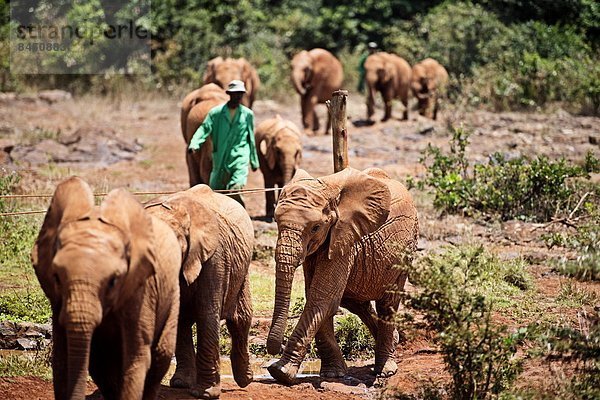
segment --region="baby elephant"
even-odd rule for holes
[[[280,189],[290,181],[298,168],[302,157],[302,146],[300,138],[300,132],[296,125],[290,121],[284,120],[278,115],[276,117],[261,122],[257,127],[255,134],[255,140],[257,145],[260,168],[264,176],[265,188],[274,188],[276,184]],[[272,191],[266,191],[266,218],[273,218],[275,205],[275,193]]]
[[[112,190],[100,206],[94,206],[94,197],[88,185],[81,178],[71,177],[57,186],[32,253],[32,262],[39,281],[52,306],[53,340],[52,362],[55,399],[84,399],[88,370],[105,399],[155,399],[162,378],[167,372],[175,347],[179,300],[179,276],[181,260],[177,239],[171,229],[163,222],[148,215],[140,204],[125,190]]]
[[[252,315],[248,274],[254,240],[252,223],[244,208],[236,201],[228,197],[214,192],[207,185],[196,185],[191,189],[147,202],[145,207],[148,212],[166,222],[176,234],[183,257],[182,274],[180,278],[181,299],[176,351],[177,368],[170,382],[172,387],[191,388],[192,396],[206,398],[218,398],[220,394],[219,353],[219,340],[220,320],[224,318],[232,339],[231,362],[235,381],[243,388],[254,379],[249,365],[248,338]],[[192,336],[192,326],[195,322],[197,330],[197,351],[194,355]]]
[[[448,78],[448,74],[445,68],[434,59],[428,58],[412,66],[412,70],[411,87],[412,91],[418,102],[419,113],[428,118],[437,119],[437,115],[439,108],[439,98],[444,94],[446,85]]]

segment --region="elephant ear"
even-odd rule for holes
[[[219,223],[214,211],[197,199],[213,193],[207,185],[197,185],[178,196],[166,202],[167,205],[186,213],[190,221],[188,241],[189,245],[187,254],[184,259],[182,268],[182,272],[185,280],[188,285],[192,284],[198,277],[202,269],[202,265],[212,257],[219,245]]]
[[[126,249],[128,250],[128,271],[123,283],[120,296],[116,306],[118,308],[125,304],[128,297],[135,293],[139,287],[143,285],[149,277],[155,273],[156,257],[154,250],[154,235],[151,217],[147,214],[142,206],[130,193],[123,189],[115,189],[109,193],[100,207],[100,220],[105,223],[117,227],[124,235]]]
[[[354,243],[362,237],[375,231],[386,221],[390,211],[391,194],[387,185],[377,178],[351,168],[347,168],[340,172],[320,179],[325,183],[333,187],[339,186],[340,190],[338,195],[333,204],[337,214],[337,221],[331,229],[330,235],[329,254],[330,259],[348,255]]]
[[[240,58],[239,61],[242,66],[242,79],[245,85],[247,93],[252,93],[258,89],[259,79],[258,75],[256,71],[248,61],[244,58]]]
[[[268,168],[272,171],[275,167],[276,159],[276,152],[274,148],[275,140],[274,138],[266,138],[260,141],[259,148],[262,154],[266,158]]]
[[[51,281],[51,267],[53,259],[57,249],[57,234],[60,226],[69,222],[81,219],[90,215],[94,207],[94,201],[93,194],[87,183],[78,177],[71,177],[59,184],[56,189],[45,217],[39,234],[31,253],[31,261],[37,276],[47,296],[51,299],[56,298],[52,291],[53,285],[46,284]]]
[[[208,61],[205,72],[203,76],[203,83],[206,84],[214,82],[215,76],[216,68],[219,64],[223,62],[223,57],[219,56]]]
[[[297,170],[289,184],[295,183],[302,180],[309,179],[316,179],[313,177],[307,172],[303,169],[297,169]]]

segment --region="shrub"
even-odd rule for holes
[[[356,315],[348,314],[335,319],[335,334],[336,340],[345,359],[350,360],[374,358],[374,353],[375,341],[368,329]]]
[[[51,308],[48,300],[44,294],[40,289],[34,289],[30,290],[21,290],[9,292],[3,292],[0,296],[0,320],[6,320],[18,322],[25,321],[39,323],[47,323],[52,314]]]
[[[420,288],[418,292],[404,295],[406,305],[423,313],[426,326],[437,332],[437,339],[440,345],[446,367],[452,376],[451,394],[454,399],[483,399],[507,389],[521,371],[521,363],[514,358],[524,330],[509,335],[504,327],[495,326],[491,320],[493,304],[487,294],[498,284],[505,283],[506,272],[512,269],[503,268],[499,261],[485,252],[482,246],[448,250],[440,255],[431,255],[420,259],[409,273],[409,278]]]
[[[542,156],[530,160],[524,157],[509,159],[498,153],[491,155],[487,164],[478,164],[471,166],[466,156],[470,133],[462,128],[452,128],[452,137],[450,143],[450,152],[446,154],[439,148],[429,145],[423,154],[421,162],[427,169],[427,177],[417,185],[421,188],[429,188],[433,190],[435,207],[450,213],[461,213],[472,216],[480,214],[505,220],[517,218],[539,221],[545,221],[569,211],[569,206],[575,207],[574,200],[579,200],[581,185],[569,178],[588,177],[588,171],[583,167],[569,164],[563,159],[553,162]]]
[[[0,355],[0,377],[35,376],[41,377],[47,380],[52,380],[51,357],[51,350],[48,346],[44,351],[28,352],[24,352],[5,354]]]

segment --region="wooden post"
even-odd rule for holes
[[[331,101],[326,102],[330,116],[333,142],[333,156],[334,172],[338,172],[348,167],[348,139],[346,125],[346,106],[348,94],[348,90],[338,90],[333,92]]]

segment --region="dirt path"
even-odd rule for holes
[[[87,180],[95,191],[102,192],[118,187],[147,191],[178,190],[187,188],[188,179],[184,157],[185,147],[179,128],[179,108],[176,100],[162,99],[113,103],[106,99],[87,97],[48,105],[42,102],[11,101],[0,106],[0,162],[8,169],[19,169],[24,177],[20,187],[23,193],[51,193],[58,182],[66,176],[76,174]],[[444,147],[448,147],[447,118],[471,128],[474,132],[468,152],[472,161],[484,161],[489,154],[499,151],[510,157],[524,155],[543,154],[553,158],[561,156],[571,160],[581,160],[589,149],[599,154],[600,118],[572,116],[560,110],[552,114],[533,114],[473,112],[448,114],[438,122],[429,121],[413,113],[409,122],[395,120],[357,128],[349,122],[360,120],[365,113],[361,98],[351,97],[348,105],[351,166],[360,169],[376,166],[384,169],[393,177],[401,180],[424,173],[418,158],[429,143]],[[482,242],[508,257],[519,255],[533,259],[532,271],[542,298],[555,296],[560,289],[557,275],[548,275],[548,251],[539,241],[531,226],[524,223],[484,224],[454,216],[439,217],[425,197],[418,197],[422,234],[420,248],[429,249],[445,244],[472,241]],[[85,160],[50,163],[29,164],[7,152],[12,146],[42,142],[40,138],[49,139],[44,146],[51,146],[57,137],[66,137],[78,132],[98,136],[98,132],[111,132],[115,139],[131,145],[141,145],[130,158],[113,163],[92,164]],[[233,382],[224,380],[222,399],[344,399],[374,397],[379,389],[373,389],[373,378],[368,367],[356,367],[351,371],[352,381],[322,382],[316,378],[308,378],[298,385],[289,388],[270,381],[255,382],[245,389],[238,388]],[[415,339],[397,349],[398,373],[382,385],[412,393],[425,381],[448,381],[441,358],[427,335]],[[52,399],[52,383],[37,378],[21,377],[17,378],[0,378],[0,399]],[[304,149],[302,167],[315,176],[332,173],[331,136],[303,136]],[[300,124],[298,104],[283,105],[269,101],[257,101],[254,110],[257,123],[276,114]],[[264,195],[246,195],[248,213],[254,218],[264,215]],[[163,387],[160,399],[191,399],[185,392]],[[250,172],[248,188],[263,187],[263,181],[260,172]],[[34,209],[47,208],[47,200],[40,200],[29,205]],[[525,322],[515,318],[506,318],[505,323],[517,325]],[[534,376],[536,369],[533,365],[525,376]],[[568,313],[568,310],[546,309],[553,313]],[[324,122],[324,105],[317,110]],[[598,285],[586,285],[600,294]],[[94,393],[94,385],[89,385],[89,394]]]

